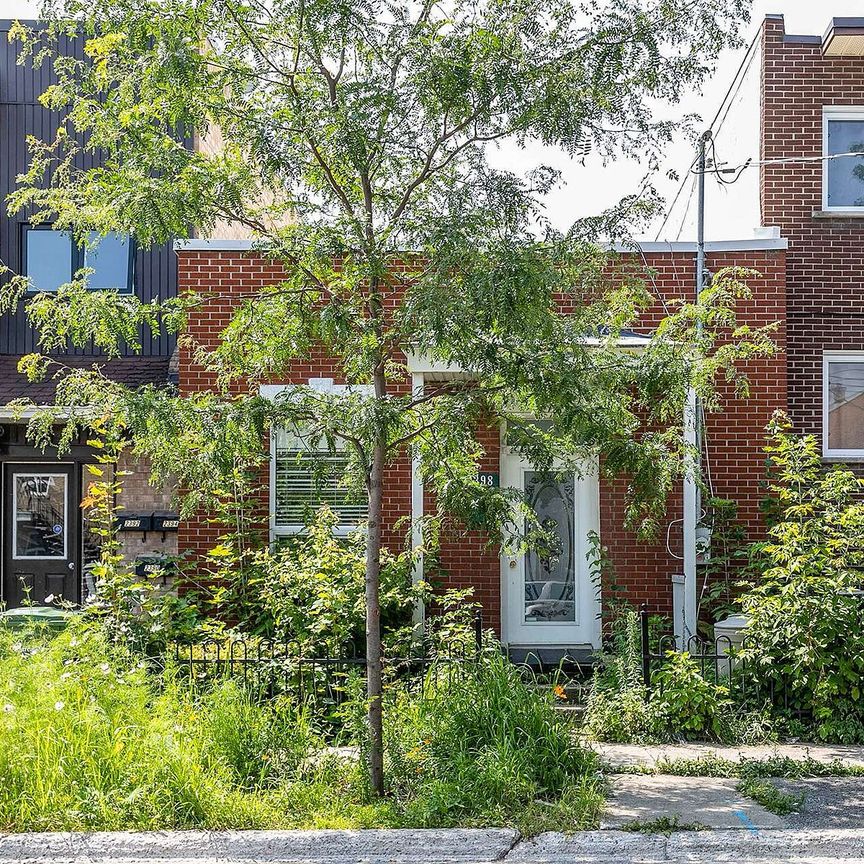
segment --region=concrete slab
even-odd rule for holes
[[[532,840],[519,843],[505,860],[509,864],[611,864],[721,864],[728,862],[739,864],[859,864],[864,861],[864,832],[848,830],[822,831],[772,830],[759,831],[720,830],[704,832],[680,832],[667,836],[634,834],[616,831],[584,832],[567,836],[559,834],[543,834]]]
[[[796,795],[804,794],[804,801],[800,811],[783,818],[788,828],[821,829],[850,828],[864,829],[864,777],[834,777],[799,780],[789,780],[777,779],[771,781],[781,792]]]
[[[147,864],[151,862],[192,862],[199,864],[214,862],[241,862],[247,864],[322,864],[367,862],[373,864],[406,864],[419,861],[482,864],[502,860],[518,840],[518,832],[510,829],[450,829],[406,830],[238,831],[215,832],[193,831],[161,832],[111,832],[87,834],[33,834],[0,836],[0,861],[15,864],[46,862],[110,862],[114,864]]]
[[[534,838],[521,841],[505,859],[508,864],[582,864],[586,862],[601,864],[608,862],[639,862],[643,864],[666,861],[667,838],[663,835],[644,835],[630,832],[614,831],[587,831],[568,835],[552,832],[541,834]]]
[[[782,828],[784,823],[780,818],[736,791],[737,780],[699,777],[685,777],[666,775],[623,775],[613,779],[610,797],[601,820],[601,828],[620,828],[631,823],[650,824],[662,819],[673,820],[682,825],[695,825],[722,829]]]
[[[662,761],[720,758],[735,762],[745,759],[750,760],[763,760],[777,757],[799,760],[812,759],[825,764],[838,761],[844,764],[864,767],[864,746],[829,746],[805,744],[780,744],[749,746],[724,746],[707,743],[685,743],[670,745],[632,745],[591,742],[587,745],[595,750],[611,768],[640,765],[651,767]]]

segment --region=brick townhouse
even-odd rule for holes
[[[0,502],[0,598],[7,607],[19,606],[26,598],[39,603],[48,595],[78,603],[93,589],[87,566],[98,554],[98,540],[93,534],[79,505],[90,475],[85,468],[95,456],[82,440],[67,453],[43,452],[27,443],[24,424],[5,407],[13,399],[26,398],[37,405],[53,404],[56,391],[52,380],[30,385],[16,370],[20,356],[38,350],[36,333],[29,327],[24,311],[25,299],[17,309],[0,317]],[[108,235],[94,248],[80,249],[49,224],[30,226],[27,214],[8,217],[5,205],[0,208],[0,260],[14,272],[30,276],[35,291],[53,291],[82,266],[92,267],[91,290],[111,289],[136,294],[144,300],[177,294],[176,257],[170,242],[147,250],[137,248],[129,236]],[[18,47],[7,39],[11,21],[0,21],[0,199],[15,189],[15,177],[28,166],[26,136],[32,135],[45,141],[52,141],[62,115],[42,108],[37,99],[54,80],[50,62],[36,70],[16,63]],[[170,513],[171,491],[151,488],[146,465],[128,463],[120,466],[132,472],[118,501],[130,530],[119,533],[130,562],[149,554],[176,553],[176,520],[166,520],[169,530],[143,533],[154,513]],[[107,359],[92,351],[71,349],[60,354],[62,362],[73,367],[101,363],[107,375],[131,386],[168,383],[176,377],[175,338],[165,333],[155,335],[143,331],[140,355],[125,347],[120,358]],[[64,38],[59,51],[81,58],[83,40]]]
[[[479,471],[497,476],[501,484],[522,489],[542,517],[552,516],[561,527],[562,563],[557,574],[539,574],[530,556],[498,556],[481,532],[455,531],[443,538],[439,556],[447,587],[473,587],[484,609],[484,618],[512,647],[587,649],[598,644],[601,597],[615,595],[648,601],[659,610],[672,612],[672,576],[680,572],[680,523],[668,546],[665,537],[648,545],[623,530],[624,483],[601,483],[595,473],[552,484],[507,447],[503,429],[478,430],[484,453]],[[760,491],[750,481],[763,472],[762,433],[773,412],[785,405],[785,358],[779,357],[750,363],[753,397],[743,402],[727,392],[725,412],[709,417],[707,435],[711,449],[712,482],[717,495],[739,499],[742,518],[754,533],[758,530]],[[263,257],[244,241],[193,240],[177,243],[180,287],[200,291],[229,284],[234,288],[232,299],[221,298],[190,320],[188,333],[194,343],[213,348],[242,297],[274,283],[281,277],[280,265]],[[782,320],[784,307],[785,242],[772,237],[708,245],[708,264],[714,270],[731,265],[750,266],[762,275],[752,281],[753,297],[742,311],[743,318],[754,327]],[[300,502],[314,503],[315,493],[299,471],[288,440],[276,432],[272,439],[270,483],[270,524],[274,539],[303,529]],[[420,484],[407,453],[389,467],[385,482],[385,540],[399,549],[404,541],[405,529],[396,527],[420,516],[433,503]],[[644,244],[643,251],[657,289],[668,301],[692,292],[695,245],[690,243]],[[315,355],[296,365],[288,383],[328,388],[341,386],[338,368],[324,356]],[[596,530],[613,555],[615,586],[607,583],[599,594],[592,582],[588,557],[588,533]],[[220,528],[201,519],[180,525],[180,549],[202,553],[215,544]],[[181,391],[192,393],[207,388],[213,381],[193,360],[191,345],[180,349],[179,376]],[[413,356],[407,360],[411,377],[393,383],[404,391],[429,381],[440,381],[447,372]],[[324,494],[337,504],[347,529],[362,515],[333,489]],[[681,500],[671,501],[670,519],[680,518]],[[272,395],[280,386],[277,381],[261,391]]]
[[[825,36],[787,36],[781,16],[768,16],[763,23],[761,103],[761,223],[755,238],[707,244],[708,271],[731,265],[752,268],[761,274],[750,280],[754,298],[742,306],[741,316],[753,326],[778,321],[779,356],[749,364],[752,394],[746,401],[725,392],[723,410],[706,418],[704,466],[715,495],[737,501],[742,522],[751,538],[762,533],[759,504],[764,494],[764,429],[776,408],[788,410],[797,430],[820,435],[826,459],[864,460],[864,334],[859,278],[864,262],[864,159],[841,155],[864,149],[864,19],[834,19]],[[696,593],[701,592],[702,568],[683,574],[682,495],[670,500],[667,535],[650,544],[638,540],[622,528],[624,480],[605,482],[594,477],[566,478],[553,489],[507,446],[505,429],[479,430],[485,454],[480,469],[523,491],[533,507],[558,522],[564,554],[555,573],[540,574],[530,556],[514,558],[494,553],[479,533],[458,532],[442,539],[441,560],[448,586],[473,586],[487,620],[511,647],[579,650],[598,646],[598,612],[615,595],[679,616],[684,578],[696,580]],[[232,284],[237,298],[279,279],[279,268],[252,250],[247,242],[213,240],[178,243],[180,287],[199,290]],[[294,466],[288,441],[276,432],[271,440],[270,523],[273,538],[300,530],[293,502],[312,493]],[[691,297],[695,268],[695,243],[644,243],[639,253],[664,298]],[[402,517],[419,518],[430,503],[406,457],[392,466],[387,479],[385,519],[390,543],[403,540],[393,528]],[[586,556],[586,534],[594,529],[609,550],[615,573],[596,591]],[[306,382],[315,387],[339,387],[338,371],[322,356],[297,364],[290,383]],[[226,302],[189,322],[192,338],[212,346],[236,303]],[[180,527],[179,547],[203,552],[215,539],[217,527],[194,520]],[[185,350],[180,352],[180,388],[190,393],[209,384]],[[440,378],[442,370],[411,357],[409,386]],[[346,525],[359,515],[345,508]]]

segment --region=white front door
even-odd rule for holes
[[[558,646],[565,648],[600,647],[600,586],[592,581],[593,565],[589,537],[592,532],[599,534],[599,494],[597,466],[589,466],[580,474],[555,475],[539,471],[505,446],[502,450],[501,485],[519,490],[544,527],[552,532],[555,541],[545,548],[518,554],[502,553],[502,616],[504,641],[511,646],[537,647]],[[519,531],[524,530],[523,519],[518,519]]]

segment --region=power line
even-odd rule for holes
[[[749,158],[744,162],[734,166],[726,166],[726,163],[715,163],[703,173],[719,175],[736,174],[735,179],[731,181],[725,180],[721,182],[730,183],[735,182],[744,170],[753,167],[768,165],[798,164],[829,161],[834,159],[856,157],[864,159],[864,151],[859,150],[833,154],[827,154],[816,156],[786,156],[769,159],[759,159]],[[691,166],[690,173],[697,175],[702,172],[696,170]]]
[[[753,37],[723,98],[713,119],[707,128],[710,131],[714,131],[714,126],[720,116],[725,104],[737,82],[740,74],[742,82],[746,75],[751,61],[750,55],[756,45],[761,34],[761,28],[757,27]],[[742,76],[742,71],[747,64],[747,68]]]
[[[709,125],[707,130],[712,130],[733,90],[735,88],[735,97],[749,70],[752,59],[756,56],[753,50],[757,44],[762,28],[757,28],[721,102],[714,117]],[[687,175],[686,172],[655,236],[655,241],[659,239],[669,220],[686,186]],[[721,129],[731,107],[731,102],[720,124]],[[692,188],[685,212],[685,219],[692,197]],[[691,162],[687,173],[691,172],[698,157]],[[683,225],[683,221],[678,233],[679,238]]]

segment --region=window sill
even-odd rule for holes
[[[864,207],[854,210],[825,210],[813,211],[812,218],[817,219],[856,220],[860,220],[864,219]]]
[[[823,463],[864,463],[864,451],[860,452],[843,455],[831,454],[823,453],[822,458]]]

